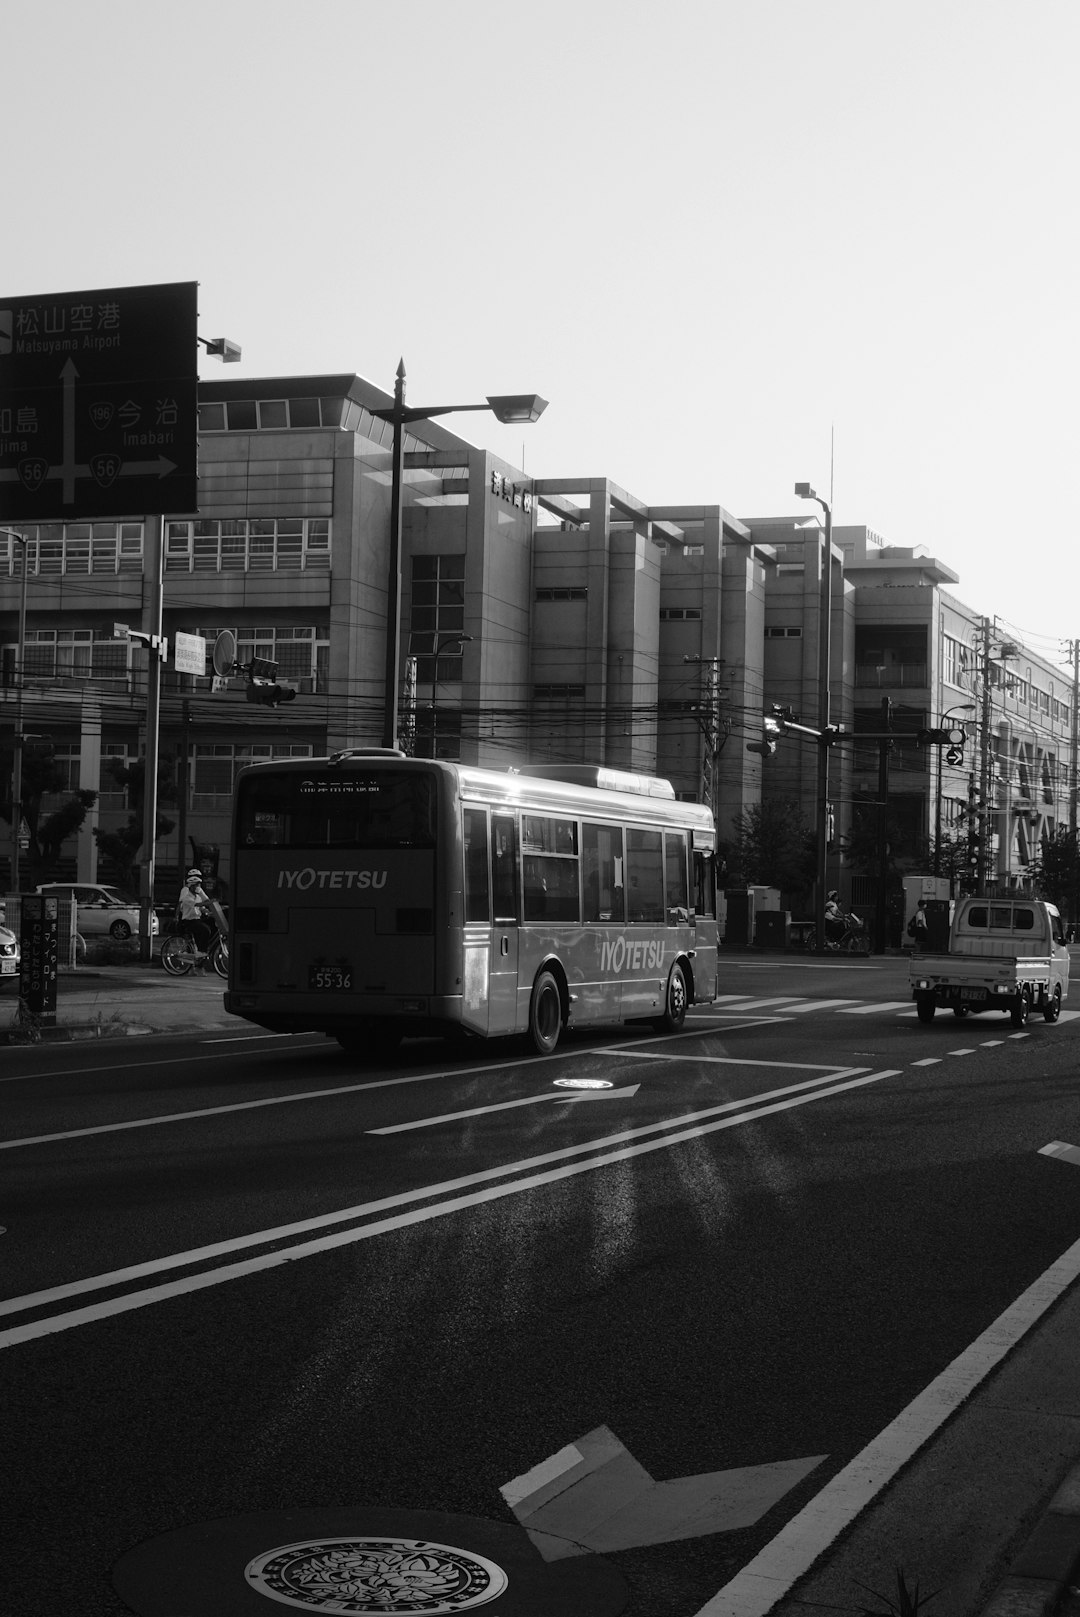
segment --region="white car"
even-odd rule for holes
[[[37,889],[38,894],[67,901],[74,897],[78,906],[77,927],[80,934],[87,938],[107,935],[118,941],[125,941],[139,932],[140,917],[138,904],[114,886],[65,882],[41,884]],[[151,934],[157,934],[159,927],[157,916],[151,913]]]
[[[18,940],[14,932],[4,925],[0,924],[0,982],[19,978],[20,948]]]

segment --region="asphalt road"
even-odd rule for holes
[[[532,1560],[483,1604],[493,1617],[525,1611],[695,1617],[791,1518],[1078,1238],[1080,1168],[1041,1150],[1052,1141],[1079,1143],[1076,1012],[1016,1032],[1005,1017],[913,1019],[903,962],[806,963],[778,960],[728,966],[723,1001],[694,1015],[677,1039],[638,1026],[568,1040],[549,1060],[526,1059],[515,1046],[412,1044],[385,1069],[365,1068],[326,1040],[237,1033],[13,1050],[4,1065],[0,1195],[7,1472],[19,1481],[5,1503],[7,1608],[21,1617],[109,1617],[131,1610],[174,1617],[273,1611],[277,1602],[246,1573],[251,1549],[351,1533],[458,1544],[508,1565],[515,1531]],[[526,1542],[518,1521],[597,1553],[545,1561]],[[401,1587],[393,1597],[323,1610],[453,1610]],[[611,1580],[555,1595],[544,1579],[584,1577],[598,1554]],[[613,1548],[598,1524],[614,1497],[627,1505]]]

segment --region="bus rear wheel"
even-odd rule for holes
[[[538,976],[534,985],[530,1004],[529,1023],[529,1042],[538,1055],[550,1055],[557,1046],[563,1025],[562,1002],[557,981],[550,971],[542,971]]]
[[[664,1014],[654,1020],[654,1026],[658,1032],[678,1032],[684,1026],[688,1005],[688,994],[685,976],[681,965],[677,962],[673,967],[668,981]]]

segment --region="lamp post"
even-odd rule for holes
[[[939,746],[938,755],[937,787],[935,811],[934,862],[934,877],[940,876],[941,854],[942,775],[943,765],[943,755]],[[976,712],[976,703],[955,704],[941,716],[941,727],[945,727],[945,721],[956,712]]]
[[[410,423],[452,413],[489,410],[504,424],[533,424],[547,407],[547,401],[536,395],[489,396],[484,404],[447,405],[431,407],[405,406],[405,365],[401,358],[396,374],[393,406],[370,411],[373,416],[391,422],[393,427],[392,470],[387,615],[385,694],[383,746],[394,750],[398,743],[398,672],[400,657],[400,624],[402,501],[404,469],[404,427]]]
[[[20,832],[22,817],[23,739],[23,701],[26,629],[28,562],[28,538],[14,528],[5,528],[0,530],[22,546],[21,580],[16,655],[16,697],[13,754],[11,842],[10,857],[12,894],[20,894]]]
[[[795,484],[795,496],[816,501],[824,512],[823,561],[819,611],[819,657],[818,661],[819,727],[816,804],[817,879],[815,909],[817,952],[824,953],[826,948],[825,917],[827,878],[830,719],[832,529],[831,505],[805,482]]]
[[[431,749],[430,756],[434,759],[437,755],[437,707],[438,659],[443,650],[450,646],[474,641],[472,635],[462,633],[443,636],[438,639],[435,646],[433,659],[431,701]]]

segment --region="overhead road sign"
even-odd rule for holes
[[[28,522],[189,512],[197,510],[197,282],[187,282],[0,299],[0,521]]]

